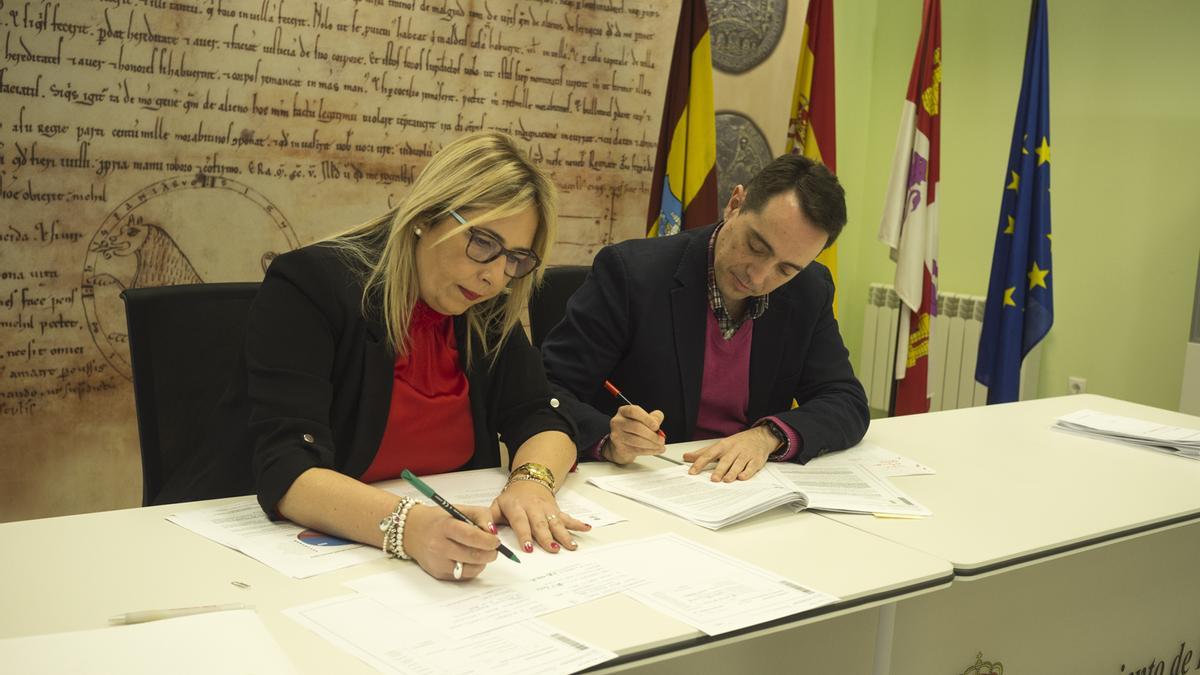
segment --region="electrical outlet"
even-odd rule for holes
[[[1080,394],[1085,393],[1087,381],[1085,377],[1071,376],[1068,379],[1068,392],[1071,394]]]

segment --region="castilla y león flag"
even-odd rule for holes
[[[940,0],[925,0],[921,31],[903,110],[891,175],[878,237],[891,248],[891,256],[896,262],[895,289],[901,301],[895,374],[897,381],[892,413],[899,415],[927,412],[929,408],[928,374],[930,331],[937,304],[937,285],[938,217],[937,188],[940,172],[940,117],[941,61]]]

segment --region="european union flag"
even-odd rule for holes
[[[1018,400],[1021,361],[1050,330],[1053,322],[1053,277],[1051,269],[1049,87],[1048,74],[1048,36],[1046,0],[1033,0],[1022,83],[1005,183],[977,364],[976,379],[989,388],[988,404]]]

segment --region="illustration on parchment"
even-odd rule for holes
[[[260,281],[271,260],[280,253],[297,248],[300,244],[289,222],[265,196],[239,181],[222,177],[200,174],[170,178],[147,186],[116,207],[103,221],[89,244],[81,282],[81,297],[89,331],[98,349],[116,372],[131,380],[124,306],[119,294],[125,289],[223,281]]]

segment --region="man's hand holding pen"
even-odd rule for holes
[[[665,415],[659,410],[648,412],[636,405],[622,405],[610,421],[610,433],[607,441],[601,451],[602,456],[607,460],[617,464],[627,464],[644,455],[658,455],[665,451],[665,434],[659,430]]]

